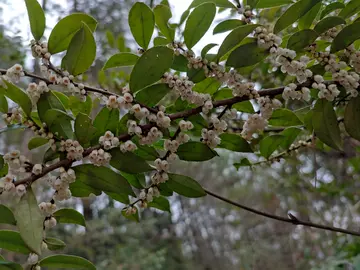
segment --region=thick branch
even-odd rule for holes
[[[267,213],[267,212],[260,211],[242,204],[233,201],[229,199],[223,197],[210,191],[205,189],[205,192],[211,196],[216,198],[222,201],[242,209],[261,216],[272,219],[292,224],[293,225],[301,225],[320,229],[330,231],[342,233],[356,236],[360,236],[360,232],[355,231],[347,230],[341,228],[318,224],[307,221],[300,220],[292,215],[290,216],[292,217],[284,217]]]

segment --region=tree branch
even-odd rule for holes
[[[292,215],[290,216],[292,217],[284,217],[257,210],[255,209],[242,204],[238,203],[226,198],[212,192],[208,190],[204,189],[207,194],[220,200],[227,203],[247,211],[264,217],[283,222],[298,226],[299,225],[303,225],[303,226],[316,228],[329,231],[342,233],[356,236],[360,236],[360,232],[349,230],[343,229],[341,228],[324,225],[314,223],[307,221],[300,220]]]

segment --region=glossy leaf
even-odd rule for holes
[[[143,49],[147,49],[153,33],[155,24],[155,19],[154,14],[150,8],[145,4],[140,2],[136,2],[130,10],[128,20],[131,31],[136,41]]]
[[[287,128],[279,134],[283,136],[283,141],[281,144],[281,145],[284,149],[288,149],[298,136],[301,132],[302,130],[299,128],[293,127],[291,127]]]
[[[0,204],[0,223],[5,224],[16,225],[16,221],[13,213],[9,208],[2,204]],[[4,168],[3,167],[2,165],[0,169]]]
[[[194,198],[206,196],[206,193],[198,182],[191,178],[187,176],[175,174],[169,174],[169,179],[166,183],[167,187],[168,187],[173,191],[183,196],[191,198]]]
[[[47,109],[45,116],[44,121],[47,125],[50,131],[57,136],[62,137],[68,139],[72,139],[74,134],[72,128],[72,124],[71,122],[72,118],[66,113],[61,110],[55,109],[49,109],[48,111]]]
[[[128,215],[129,214],[127,214],[125,209],[121,211],[122,216],[123,216],[127,219],[132,221],[139,222],[139,213],[137,207],[135,207],[136,211],[136,213]]]
[[[162,37],[155,37],[153,41],[154,42],[154,46],[160,46],[169,44],[169,42],[166,38]]]
[[[259,0],[256,6],[256,8],[268,8],[280,6],[285,5],[291,4],[293,3],[292,0]]]
[[[200,68],[198,69],[190,68],[187,73],[187,75],[192,82],[197,83],[202,81],[207,78],[206,77],[204,70],[205,69]]]
[[[245,22],[241,20],[235,19],[231,19],[223,21],[216,25],[216,26],[213,31],[214,36],[216,34],[217,34],[229,31],[234,29],[245,24]]]
[[[0,94],[0,112],[6,114],[4,113],[8,113],[8,103],[6,97],[2,94]]]
[[[198,6],[204,3],[209,2],[214,4],[218,7],[227,8],[235,8],[235,7],[230,1],[226,0],[193,0],[191,4],[188,9],[190,9]]]
[[[274,151],[278,149],[282,142],[283,142],[284,138],[282,135],[270,135],[261,140],[259,145],[260,147],[260,151],[261,155],[268,159]]]
[[[88,115],[91,113],[92,107],[93,102],[91,96],[87,96],[85,101],[81,101],[78,97],[74,96],[70,96],[69,99],[69,107],[75,117],[80,113],[82,113],[86,115]]]
[[[237,152],[244,152],[249,153],[253,152],[248,142],[240,136],[235,134],[225,133],[224,133],[219,136],[221,140],[221,144],[216,147],[221,148],[222,148]]]
[[[143,174],[127,174],[129,173],[120,172],[123,177],[127,180],[130,185],[138,189],[142,189],[146,186],[145,175]]]
[[[134,93],[160,80],[163,75],[171,66],[173,62],[173,51],[165,46],[157,46],[159,47],[154,47],[146,51],[139,59],[135,65],[132,72],[130,76],[130,90]]]
[[[231,107],[241,112],[254,113],[255,113],[255,112],[254,108],[252,104],[248,99],[247,101],[243,101],[235,104]]]
[[[32,34],[35,40],[40,40],[45,30],[46,24],[46,20],[44,12],[41,6],[37,0],[25,0],[25,2],[29,19],[30,23],[30,26]]]
[[[97,132],[95,136],[93,136],[97,138],[105,134],[106,131],[110,131],[114,134],[116,134],[118,122],[119,120],[119,110],[117,109],[112,109],[110,110],[106,107],[104,107],[98,114],[95,119],[93,123],[93,125],[97,130]]]
[[[187,65],[188,65],[188,61],[186,57],[184,55],[180,54],[181,55],[176,55],[174,56],[174,60],[172,65],[171,68],[178,71],[186,72],[188,68]]]
[[[171,11],[169,7],[165,5],[157,5],[154,9],[155,21],[162,34],[170,41],[174,41],[175,31],[175,29],[171,28],[168,23],[169,20],[172,16]]]
[[[40,260],[38,264],[39,264],[39,266],[52,269],[52,268],[59,269],[63,268],[70,269],[75,269],[92,270],[96,270],[96,267],[89,261],[83,258],[77,256],[67,255],[51,255]]]
[[[180,145],[177,152],[178,155],[181,160],[190,161],[204,161],[209,160],[213,158],[217,155],[216,151],[213,150],[207,146],[207,145],[200,142],[188,142]]]
[[[73,37],[81,28],[84,22],[89,28],[93,33],[97,27],[97,22],[94,18],[89,15],[81,13],[74,13],[62,19],[56,24],[51,33],[48,42],[48,49],[51,54],[58,53],[67,49]]]
[[[358,31],[358,30],[360,26],[360,20],[359,22],[355,22],[352,24],[348,25],[341,30],[334,39],[331,46],[331,52],[333,53],[338,51],[344,49],[350,45],[356,40],[360,38],[360,31]]]
[[[300,120],[295,113],[290,110],[286,109],[276,109],[272,114],[271,118],[269,119],[268,123],[273,126],[284,126],[282,127],[291,126],[301,125],[303,124]]]
[[[153,169],[152,168],[145,160],[131,152],[128,152],[124,153],[119,150],[121,149],[115,148],[117,149],[112,149],[110,152],[112,156],[110,163],[110,165],[119,170],[128,173],[132,174],[136,174],[150,171]]]
[[[246,167],[250,166],[251,167],[252,165],[250,161],[246,158],[242,158],[239,163],[234,163],[233,165],[237,170],[241,167]]]
[[[355,97],[357,98],[351,98],[346,107],[344,115],[344,124],[346,132],[352,137],[360,141],[360,125],[359,127],[360,119],[360,96]]]
[[[24,254],[28,254],[32,252],[32,250],[28,248],[24,241],[18,232],[10,230],[0,230],[0,248],[3,249]]]
[[[320,1],[319,3],[318,3],[314,6],[303,16],[299,19],[299,21],[298,26],[300,30],[306,29],[310,28],[320,9],[322,5]]]
[[[260,62],[265,59],[268,55],[267,51],[258,47],[257,43],[249,43],[242,45],[237,48],[233,51],[230,54],[226,63],[227,66],[231,66],[235,68],[239,68],[244,67],[251,66]]]
[[[7,97],[19,105],[22,109],[26,115],[30,116],[32,108],[32,103],[28,95],[23,91],[15,85],[5,80],[2,81],[6,84],[6,88],[0,86],[0,95],[3,95]]]
[[[103,68],[105,70],[110,68],[119,67],[130,66],[135,65],[135,64],[139,58],[140,57],[136,55],[131,53],[119,53],[110,57],[105,64]]]
[[[28,247],[34,252],[40,255],[41,253],[41,247],[43,236],[43,224],[44,218],[38,206],[38,204],[32,188],[28,188],[25,194],[21,197],[20,201],[16,205],[16,210],[14,214],[20,234],[22,238]]]
[[[341,24],[346,24],[346,21],[343,19],[339,17],[334,16],[332,17],[327,17],[322,20],[315,25],[314,29],[318,34],[321,34],[334,27]]]
[[[218,80],[214,78],[206,78],[206,79],[198,83],[193,87],[193,91],[200,93],[206,93],[211,95],[215,93],[220,87],[222,83]]]
[[[76,174],[77,178],[76,182],[71,184],[70,187],[71,191],[73,184],[79,181],[92,188],[97,190],[119,194],[126,195],[135,196],[134,192],[129,184],[126,179],[119,174],[107,167],[102,167],[95,166],[91,164],[83,164],[73,168]],[[113,163],[117,161],[115,156],[112,156]],[[78,196],[75,193],[74,196]]]
[[[162,83],[160,84],[155,84],[148,87],[136,93],[136,99],[137,101],[147,105],[147,106],[152,107],[156,105],[163,97],[171,91],[171,88],[169,88],[168,84]]]
[[[156,208],[163,211],[171,212],[169,200],[162,196],[158,196],[160,197],[154,197],[152,201],[148,203],[148,207]]]
[[[187,20],[184,31],[184,37],[185,43],[190,50],[204,35],[208,30],[215,16],[216,12],[216,6],[212,3],[205,3],[198,6],[192,11]]]
[[[13,262],[7,261],[1,261],[0,259],[0,269],[5,270],[23,270],[23,267],[19,264]]]
[[[84,146],[88,145],[97,132],[97,129],[92,125],[92,121],[90,117],[84,114],[80,113],[79,113],[76,118],[74,127],[75,129],[75,133],[76,137],[80,144]]]
[[[289,39],[287,44],[287,48],[292,49],[290,50],[300,51],[306,47],[313,43],[318,36],[318,34],[316,31],[309,29],[305,29],[300,31],[299,31],[292,35]]]
[[[248,25],[240,26],[234,29],[232,32],[228,34],[223,42],[220,47],[217,56],[218,60],[236,46],[240,44],[240,42],[252,32],[255,28],[259,26],[258,24],[250,24]]]
[[[321,1],[322,0],[300,0],[289,7],[281,16],[277,21],[274,27],[274,33],[276,34],[295,22],[300,18],[306,14],[311,8]]]
[[[58,210],[57,211],[53,213],[53,215],[56,219],[58,223],[75,224],[80,225],[86,227],[85,220],[84,216],[80,213],[73,209],[67,208],[69,209],[66,208]]]
[[[134,151],[135,154],[140,157],[148,161],[152,161],[160,157],[159,153],[158,153],[154,147],[146,145],[137,145],[138,149]]]
[[[204,58],[205,58],[206,54],[213,48],[219,45],[215,43],[211,43],[207,45],[202,49],[201,53],[201,57]]]
[[[37,103],[37,107],[39,116],[41,122],[45,122],[46,112],[51,109],[55,109],[60,110],[64,112],[66,112],[66,110],[64,106],[61,102],[59,98],[56,96],[50,91],[49,92],[43,93],[40,97]]]
[[[62,240],[55,238],[50,237],[46,237],[44,240],[44,241],[47,245],[47,248],[52,251],[61,250],[65,248],[66,246],[66,245]]]
[[[345,7],[346,6],[342,3],[338,2],[333,2],[335,3],[331,3],[327,5],[326,5],[322,12],[321,11],[320,19],[324,18],[326,15],[338,9],[341,9]]]
[[[48,139],[43,137],[33,137],[33,139],[32,137],[28,143],[28,149],[31,150],[39,147],[48,143]]]
[[[56,91],[52,90],[51,92],[58,98],[65,108],[65,109],[69,109],[69,97],[64,94],[61,92]]]
[[[313,110],[312,121],[312,125],[314,129],[315,134],[322,142],[335,149],[340,150],[341,148],[341,141],[340,130],[338,124],[337,118],[331,102],[324,99],[319,99],[316,103]]]
[[[81,74],[87,71],[94,61],[96,56],[96,45],[95,40],[90,28],[84,23],[78,32],[72,38],[70,43],[66,54],[64,57],[64,67],[70,74],[77,75]]]
[[[360,1],[356,0],[350,0],[346,5],[341,11],[338,15],[338,16],[343,18],[345,19],[350,17],[360,11]]]

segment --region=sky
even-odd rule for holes
[[[8,4],[4,4],[0,3],[0,8],[2,8],[3,12],[0,16],[0,21],[6,24],[10,20],[15,18],[17,23],[21,25],[21,32],[20,34],[23,38],[27,45],[32,38],[30,33],[30,29],[25,5],[24,0],[10,0]],[[212,26],[209,30],[205,35],[193,49],[197,55],[204,46],[210,43],[217,43],[220,45],[226,34],[217,34],[215,37],[211,35],[213,29],[216,24],[214,22]],[[179,21],[182,14],[189,6],[193,0],[169,0],[170,4],[172,7],[173,16],[172,21],[177,22]],[[55,25],[57,21],[56,17],[47,16],[46,21],[47,26],[50,30]],[[66,0],[52,0],[65,7],[67,6]],[[224,11],[221,15],[217,15],[216,19],[217,24],[220,17],[224,18],[227,14]],[[45,31],[45,36],[49,36],[49,30]],[[209,52],[213,52],[216,48]]]

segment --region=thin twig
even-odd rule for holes
[[[211,196],[232,205],[247,211],[264,217],[276,220],[283,222],[289,223],[293,225],[301,225],[320,229],[330,231],[342,233],[356,236],[360,236],[360,232],[349,230],[344,229],[336,227],[319,224],[313,223],[308,221],[304,221],[299,219],[295,217],[289,218],[291,217],[284,217],[257,210],[248,206],[238,203],[226,198],[205,189],[205,192]]]

